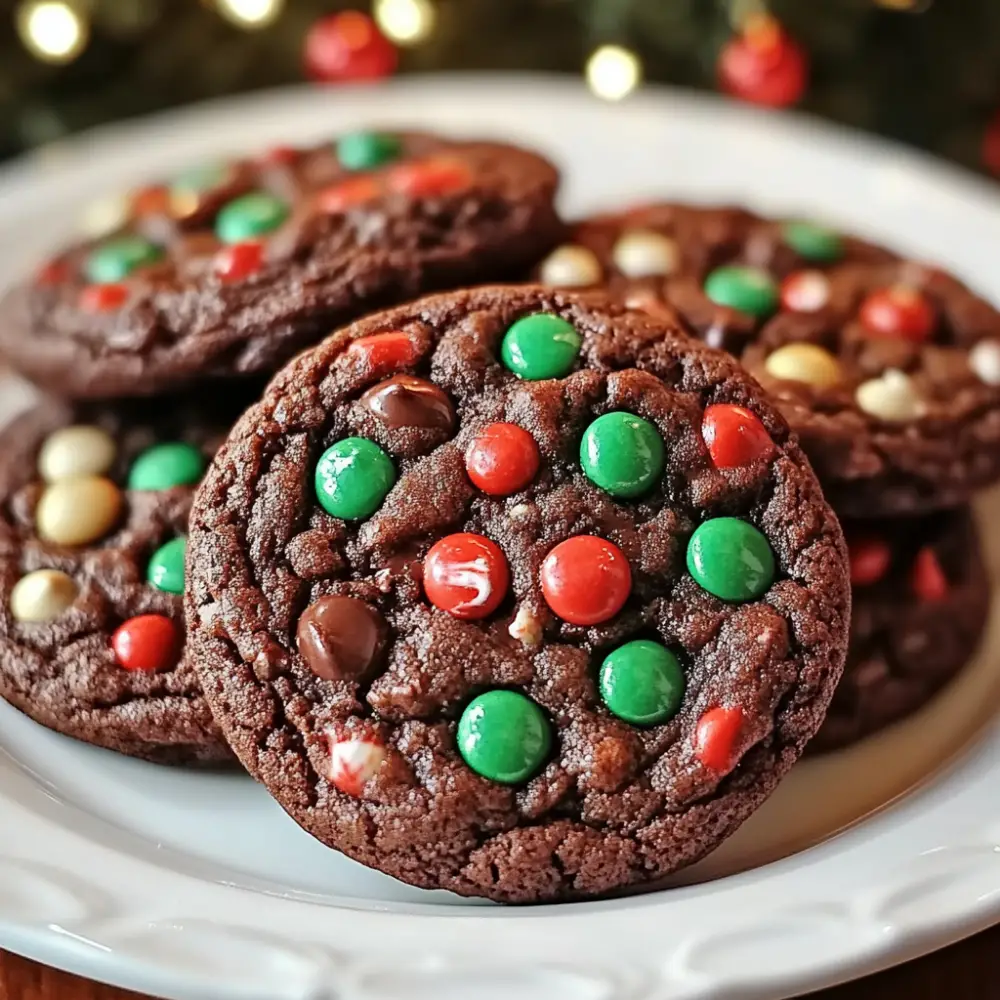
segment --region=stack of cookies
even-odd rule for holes
[[[0,695],[47,727],[110,749],[166,764],[238,761],[315,837],[350,857],[415,885],[512,902],[582,898],[657,879],[709,853],[760,805],[808,746],[840,746],[912,709],[964,664],[984,624],[988,586],[966,501],[1000,473],[1000,317],[951,277],[810,223],[769,223],[742,211],[656,205],[567,227],[554,210],[558,174],[541,156],[511,146],[406,133],[357,132],[312,149],[280,148],[240,161],[206,165],[130,196],[120,230],[63,251],[0,306],[0,349],[46,396],[5,431],[0,452]]]

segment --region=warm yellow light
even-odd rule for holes
[[[425,40],[433,30],[436,17],[436,12],[431,0],[375,0],[373,11],[376,20],[383,33],[392,40],[402,45],[415,45]]]
[[[274,22],[281,12],[284,4],[284,0],[217,0],[217,5],[220,13],[229,20],[242,27],[254,29],[265,27]]]
[[[86,46],[88,34],[86,24],[79,14],[67,3],[56,0],[29,0],[20,6],[17,12],[17,29],[24,44],[38,59],[53,63],[68,63],[77,57]]]
[[[586,68],[586,78],[591,91],[599,97],[611,101],[621,100],[634,90],[642,79],[642,65],[636,54],[629,50],[615,45],[606,45],[596,49],[588,61]]]

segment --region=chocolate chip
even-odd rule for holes
[[[300,653],[316,675],[327,680],[361,680],[377,662],[384,648],[388,634],[388,627],[380,612],[370,605],[356,598],[329,595],[314,602],[300,617],[297,629],[297,645]]]
[[[360,402],[390,430],[406,427],[414,427],[451,430],[455,422],[455,411],[448,397],[440,388],[428,381],[408,375],[398,375],[374,386],[363,395]]]

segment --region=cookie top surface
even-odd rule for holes
[[[240,760],[307,830],[350,856],[413,884],[514,902],[579,897],[658,877],[700,857],[736,828],[769,793],[818,727],[842,667],[849,610],[846,552],[839,526],[786,425],[758,386],[728,358],[663,322],[589,298],[532,288],[491,288],[438,296],[357,322],[293,361],[238,423],[208,472],[192,513],[186,609],[192,648],[209,702]]]
[[[242,405],[222,393],[210,403],[167,399],[150,402],[70,406],[46,400],[13,421],[0,436],[0,606],[4,631],[0,640],[0,695],[45,726],[94,744],[163,763],[211,762],[232,759],[201,695],[196,675],[184,655],[182,599],[185,534],[194,488]]]
[[[813,223],[766,220],[740,209],[658,205],[583,222],[575,229],[570,247],[558,248],[539,268],[541,279],[556,285],[602,285],[636,308],[651,310],[668,301],[709,344],[732,352],[772,393],[801,441],[833,506],[840,513],[869,516],[926,511],[957,505],[1000,476],[1000,313],[950,275]]]
[[[852,743],[902,718],[924,705],[969,662],[982,636],[989,610],[990,586],[972,513],[967,507],[920,517],[844,522],[851,565],[853,599],[849,649],[845,670],[821,729],[808,748],[810,752],[830,750]]]
[[[62,397],[110,398],[152,393],[201,379],[272,372],[299,349],[360,314],[433,290],[515,275],[538,260],[563,232],[552,205],[559,177],[543,158],[513,146],[478,141],[456,141],[421,133],[356,132],[309,149],[275,148],[257,158],[203,164],[162,184],[123,195],[121,227],[101,237],[72,246],[53,258],[0,304],[0,349],[21,372]]]

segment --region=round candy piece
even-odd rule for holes
[[[498,689],[483,693],[468,704],[459,721],[457,737],[459,751],[468,766],[479,775],[497,783],[518,784],[527,781],[541,768],[550,752],[552,744],[551,725],[540,707],[520,692]]]
[[[348,350],[351,356],[362,359],[368,372],[372,374],[384,374],[410,364],[417,358],[417,348],[410,336],[402,331],[393,331],[360,338],[352,342]]]
[[[332,681],[364,679],[377,664],[388,640],[388,625],[379,610],[361,599],[344,596],[328,596],[319,599],[308,607],[299,619],[296,636],[298,650],[312,671],[321,678]]]
[[[193,485],[199,482],[206,468],[206,460],[199,449],[185,442],[168,442],[153,446],[140,454],[130,469],[128,480],[128,489],[140,491],[156,491],[184,485]]]
[[[677,657],[662,644],[648,640],[635,640],[616,649],[605,658],[600,671],[599,684],[602,699],[613,714],[627,722],[637,725],[650,725],[667,721],[675,715],[681,704],[685,688],[685,678]]]
[[[719,517],[704,522],[696,529],[689,542],[687,552],[687,567],[691,575],[702,588],[724,601],[735,602],[749,601],[758,598],[769,588],[775,577],[775,564],[774,555],[767,539],[757,528],[745,521],[731,517]]]
[[[855,392],[855,400],[859,409],[876,418],[888,422],[905,422],[918,419],[925,413],[926,406],[911,378],[905,373],[897,369],[889,369],[880,376],[866,381],[859,385]]]
[[[663,472],[665,461],[664,444],[657,428],[649,421],[630,413],[617,411],[600,416],[588,426],[581,441],[580,458],[584,472],[591,481],[613,496],[628,498],[638,497],[653,488]]]
[[[41,477],[48,483],[80,476],[102,476],[110,470],[116,457],[117,447],[111,436],[99,427],[87,425],[72,425],[55,431],[46,438],[39,452],[37,464]]]
[[[984,384],[992,386],[1000,385],[1000,343],[993,340],[980,340],[971,350],[968,358],[970,367],[973,372]]]
[[[385,177],[386,186],[391,190],[411,198],[427,198],[440,197],[462,191],[472,183],[472,174],[468,166],[460,160],[441,157],[410,163],[403,163],[391,169]]]
[[[184,589],[186,537],[180,536],[166,543],[154,552],[147,567],[147,581],[159,590],[180,595]]]
[[[484,536],[471,533],[457,533],[442,538],[431,547],[424,560],[423,571],[423,582],[426,595],[433,605],[459,619],[470,620],[485,618],[494,612],[502,602],[509,588],[510,576],[506,557],[496,544]]]
[[[619,238],[613,247],[612,256],[616,268],[627,277],[635,279],[668,275],[674,273],[680,265],[680,250],[676,240],[655,231],[643,229],[626,230]]]
[[[111,638],[112,648],[120,665],[127,670],[153,672],[168,669],[176,665],[179,657],[182,641],[178,627],[169,617],[157,614],[146,614],[129,619],[116,629]]]
[[[123,507],[123,497],[117,486],[105,477],[87,475],[57,481],[46,487],[38,502],[35,513],[36,530],[42,540],[68,546],[79,546],[98,540],[110,532],[119,520]]]
[[[10,592],[10,611],[14,620],[22,622],[41,622],[55,619],[74,603],[79,591],[75,581],[64,572],[51,569],[35,570],[20,578]]]
[[[903,284],[873,291],[860,306],[859,317],[866,330],[873,335],[901,339],[919,343],[928,339],[934,331],[936,316],[932,305],[922,293]]]
[[[554,250],[541,264],[539,270],[539,280],[544,284],[556,287],[584,287],[600,283],[603,277],[603,269],[597,256],[588,248],[574,244],[566,244]]]
[[[144,238],[134,235],[125,235],[109,241],[97,247],[87,256],[83,270],[88,280],[95,284],[110,284],[122,281],[138,268],[154,263],[163,257],[162,249]]]
[[[717,268],[706,279],[704,289],[708,298],[717,304],[748,314],[758,319],[764,319],[775,311],[778,305],[778,288],[774,280],[766,271],[755,267],[731,265]]]
[[[738,707],[717,707],[706,712],[699,720],[695,730],[694,743],[695,755],[698,760],[707,767],[722,774],[730,772],[736,762],[736,747],[741,734],[744,722],[743,711]]]
[[[891,564],[892,556],[891,549],[884,539],[873,536],[848,538],[848,546],[851,581],[852,586],[870,586],[882,579],[888,571]]]
[[[930,547],[925,546],[918,551],[913,564],[911,575],[911,586],[914,593],[922,602],[933,602],[943,600],[948,594],[949,587],[947,578],[934,550]]]
[[[266,192],[256,191],[244,195],[226,204],[218,213],[215,224],[215,232],[220,241],[227,244],[237,244],[264,235],[278,228],[288,217],[289,209],[283,201]]]
[[[466,469],[470,479],[477,488],[491,495],[504,496],[520,491],[533,480],[538,471],[540,463],[540,454],[534,439],[529,433],[517,425],[508,423],[495,423],[484,428],[471,442],[466,453]]]
[[[548,313],[535,313],[521,318],[512,325],[505,334],[501,347],[501,355],[504,365],[520,378],[531,381],[564,377],[572,370],[582,343],[582,338],[568,321]]]
[[[576,625],[590,626],[609,620],[622,609],[631,591],[631,571],[627,559],[619,548],[607,540],[594,536],[581,535],[569,538],[555,546],[547,555],[541,566],[540,577],[542,593],[551,610],[562,619]]]
[[[819,263],[831,263],[841,258],[844,251],[842,239],[836,231],[827,227],[806,221],[797,220],[787,222],[781,230],[784,243],[806,260]]]
[[[840,364],[834,356],[819,346],[808,343],[792,343],[780,347],[769,355],[765,362],[765,370],[772,378],[803,383],[820,388],[829,388],[839,383],[844,378]]]
[[[259,241],[251,240],[224,247],[218,251],[213,260],[213,269],[223,282],[236,282],[260,271],[263,261],[263,246]]]
[[[353,171],[372,170],[399,157],[402,148],[400,140],[395,135],[369,131],[362,131],[348,134],[339,139],[336,149],[338,160],[345,169]]]
[[[455,410],[447,395],[437,386],[427,380],[404,374],[391,378],[368,389],[361,398],[361,404],[386,427],[393,430],[409,427],[446,430],[451,431],[455,423]]]
[[[757,416],[744,407],[728,404],[713,404],[705,409],[702,424],[702,435],[716,468],[723,469],[743,467],[770,457],[775,451],[774,442]]]
[[[92,313],[107,312],[117,309],[124,305],[128,299],[130,294],[127,287],[119,283],[105,284],[88,285],[81,290],[79,297],[79,306],[83,311]]]
[[[328,779],[339,791],[357,798],[362,796],[365,784],[376,774],[387,756],[385,746],[373,739],[363,739],[353,735],[343,738],[332,738],[330,744],[330,757]]]
[[[818,271],[807,270],[791,273],[782,283],[780,289],[781,306],[786,310],[799,313],[811,313],[820,311],[829,304],[831,292],[829,281],[825,275]]]
[[[346,520],[357,520],[367,518],[381,506],[396,480],[396,470],[389,456],[371,440],[351,436],[336,443],[324,452],[317,465],[315,475],[315,488],[319,504],[332,516]]]

